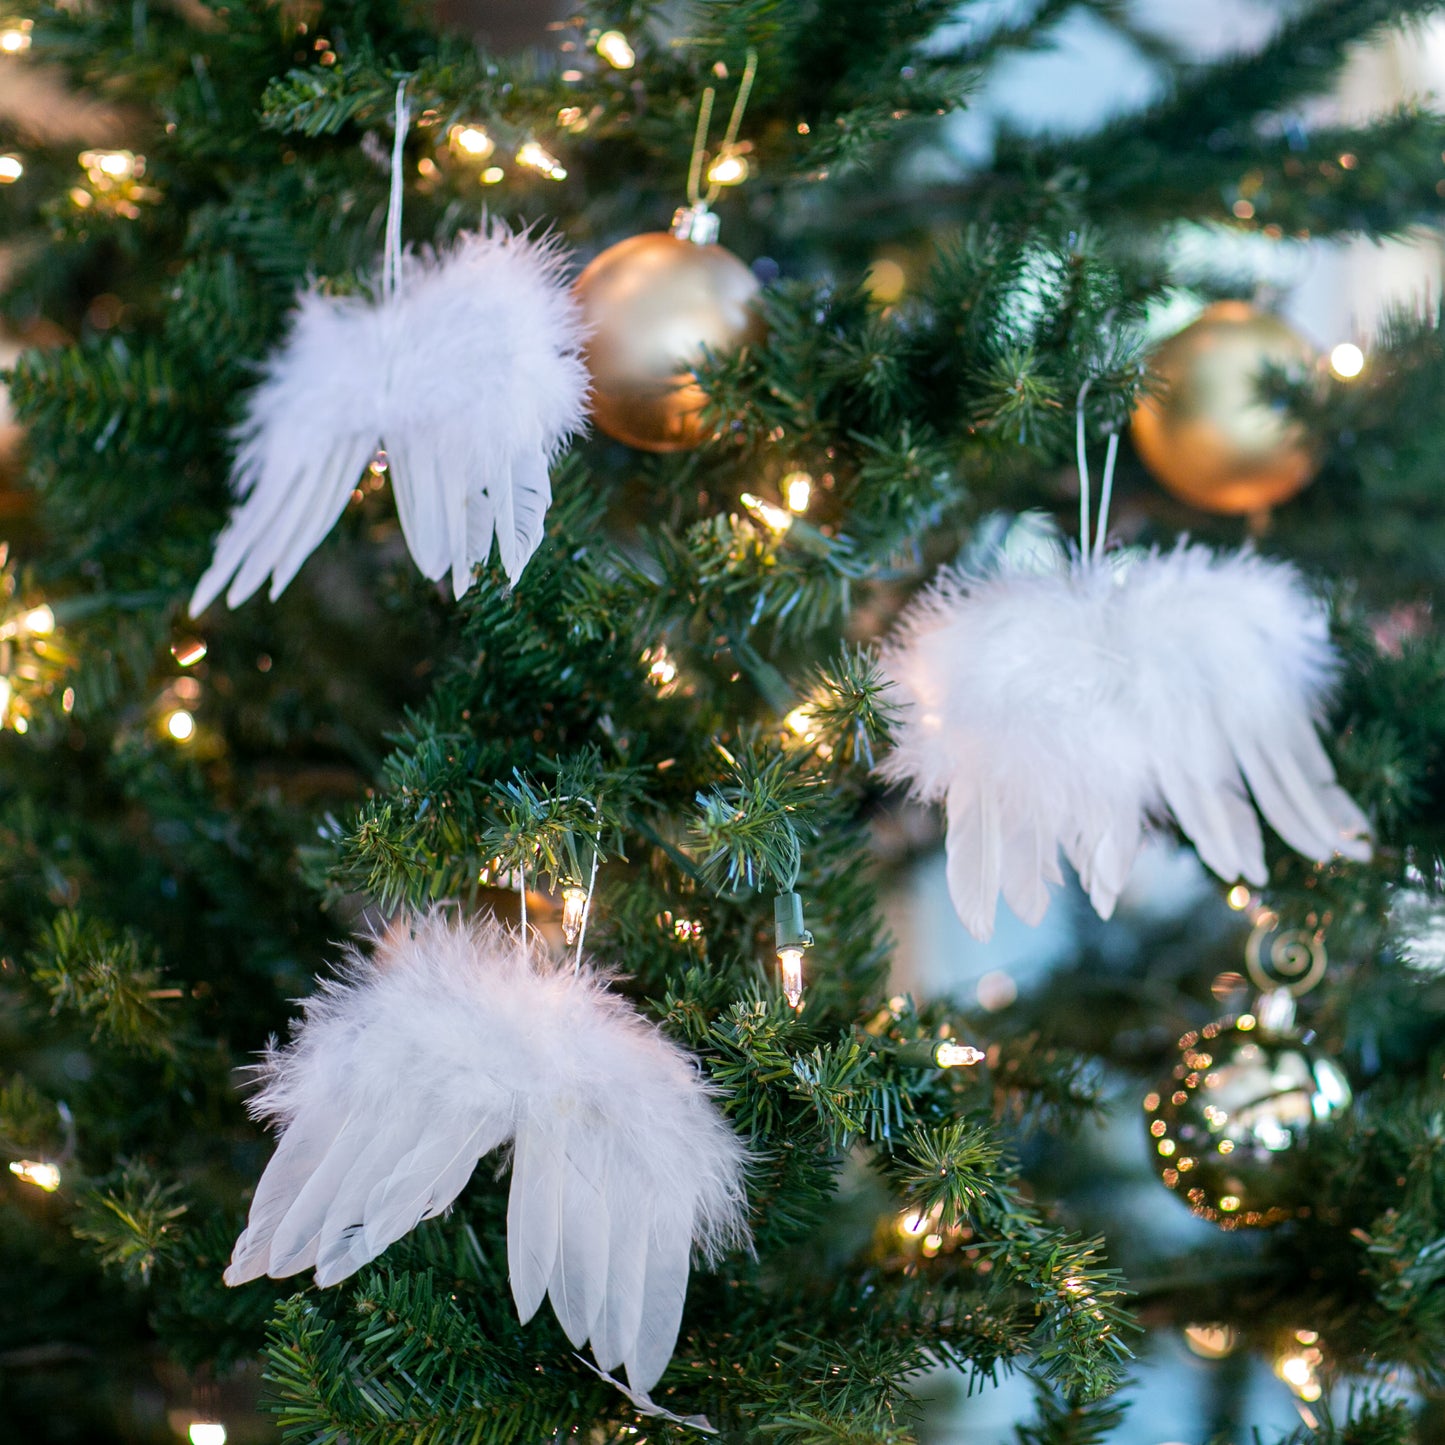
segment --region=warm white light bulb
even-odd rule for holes
[[[1281,1355],[1275,1361],[1275,1373],[1288,1385],[1298,1398],[1307,1402],[1318,1400],[1323,1392],[1318,1373],[1324,1362],[1324,1352],[1317,1343],[1318,1335],[1311,1331],[1298,1331],[1295,1338],[1305,1347]]]
[[[205,658],[208,650],[206,644],[198,638],[187,638],[173,645],[171,651],[174,658],[180,667],[191,667]]]
[[[29,49],[31,44],[31,36],[29,32],[31,22],[25,21],[19,25],[8,27],[0,31],[0,53],[9,54],[19,54]]]
[[[707,173],[708,180],[712,183],[724,186],[732,186],[740,184],[746,180],[751,172],[747,158],[735,152],[729,152],[718,157],[712,164]]]
[[[576,942],[586,916],[588,901],[586,890],[576,885],[570,885],[562,889],[563,906],[562,927],[567,944],[571,945]]]
[[[803,992],[802,966],[803,960],[803,949],[799,947],[784,947],[777,952],[782,968],[782,984],[785,997],[792,1008],[797,1009],[801,1003]]]
[[[811,708],[805,704],[792,709],[786,716],[785,723],[796,736],[805,741],[812,741],[817,735],[815,717]]]
[[[31,634],[39,636],[47,636],[54,632],[55,624],[55,618],[52,610],[49,606],[43,605],[27,613],[24,620],[25,627]]]
[[[13,154],[2,154],[0,158],[0,184],[11,184],[19,180],[24,175],[24,166],[19,157]]]
[[[224,1424],[216,1421],[195,1421],[189,1426],[188,1435],[191,1445],[226,1445],[227,1433]]]
[[[488,167],[481,172],[480,179],[483,184],[490,185],[498,184],[504,179],[505,173],[502,167],[493,165]]]
[[[168,733],[176,742],[188,743],[195,734],[195,721],[193,715],[185,709],[176,709],[167,716],[165,725]]]
[[[53,1192],[59,1188],[61,1181],[61,1175],[57,1166],[51,1163],[27,1160],[10,1161],[9,1170],[20,1179],[46,1192]]]
[[[1330,368],[1339,379],[1351,380],[1360,375],[1365,366],[1365,357],[1362,349],[1353,343],[1345,342],[1335,346],[1330,353]]]
[[[905,1237],[917,1237],[926,1233],[929,1229],[931,1221],[929,1215],[920,1211],[913,1210],[906,1212],[900,1216],[898,1224],[898,1232]]]
[[[740,498],[742,504],[752,516],[777,536],[785,534],[792,525],[793,517],[790,512],[750,493],[743,493]]]
[[[538,143],[530,140],[518,150],[515,158],[517,162],[536,170],[551,179],[558,181],[566,178],[567,171],[554,156]]]
[[[961,1044],[948,1039],[938,1045],[934,1055],[936,1064],[941,1068],[947,1068],[972,1065],[982,1062],[985,1057],[984,1052],[972,1046]]]
[[[88,150],[80,154],[79,163],[94,180],[107,179],[114,180],[126,179],[144,173],[144,158],[126,150]]]
[[[810,503],[813,483],[810,475],[803,471],[794,471],[783,478],[782,491],[789,510],[797,516],[806,512]]]
[[[596,52],[614,68],[624,70],[632,68],[636,61],[635,52],[625,36],[620,31],[612,30],[603,33],[596,42]]]
[[[1311,1372],[1308,1362],[1300,1356],[1289,1356],[1282,1359],[1279,1364],[1279,1374],[1284,1380],[1292,1385],[1299,1386],[1307,1383]]]
[[[678,665],[672,660],[665,646],[660,645],[655,649],[650,649],[644,652],[642,659],[648,666],[647,678],[665,696],[672,690],[678,676]]]
[[[483,128],[475,125],[457,125],[450,128],[449,137],[453,149],[473,159],[483,160],[489,157],[495,149],[495,142]]]

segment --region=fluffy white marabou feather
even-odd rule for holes
[[[190,603],[196,616],[225,588],[232,608],[244,601],[270,576],[273,601],[333,527],[377,448],[384,446],[404,537],[419,569],[433,581],[449,571],[458,598],[470,587],[474,565],[487,559],[495,538],[502,565],[514,583],[540,541],[550,497],[549,464],[584,420],[588,382],[580,351],[584,329],[579,308],[564,280],[564,256],[554,243],[511,232],[495,221],[484,232],[463,234],[444,254],[404,258],[400,285],[393,297],[329,296],[314,288],[301,295],[286,340],[268,360],[235,434],[232,489],[239,500]]]
[[[1100,916],[1111,915],[1151,818],[1173,817],[1209,868],[1227,880],[1266,881],[1257,809],[1288,844],[1308,857],[1369,859],[1368,821],[1339,785],[1315,730],[1337,669],[1325,611],[1293,568],[1246,551],[1226,555],[1183,542],[1171,552],[1074,561],[1056,572],[1012,571],[975,579],[947,569],[907,615],[885,649],[882,666],[905,710],[895,750],[880,766],[885,777],[908,781],[920,798],[945,803],[948,882],[959,916],[975,937],[990,937],[999,894],[1026,923],[1038,923],[1048,906],[1048,884],[1060,882],[1059,851],[1072,863]]]
[[[369,958],[352,950],[343,975],[304,1003],[305,1016],[291,1045],[269,1050],[252,1113],[279,1126],[280,1138],[224,1277],[233,1286],[267,1273],[280,1278],[314,1266],[318,1285],[334,1284],[365,1264],[421,1221],[449,1208],[483,1155],[515,1140],[508,1217],[509,1274],[519,1314],[527,1321],[547,1296],[573,1344],[589,1341],[603,1370],[625,1365],[632,1388],[645,1394],[663,1373],[677,1339],[693,1246],[710,1259],[746,1240],[743,1145],[719,1112],[693,1060],[641,1017],[595,973],[554,965],[494,922],[455,921],[437,911],[394,927]]]

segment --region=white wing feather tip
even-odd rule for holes
[[[519,1314],[525,1322],[547,1295],[573,1343],[591,1339],[604,1369],[625,1363],[633,1390],[648,1392],[665,1369],[677,1337],[693,1248],[709,1260],[747,1241],[744,1146],[716,1107],[695,1063],[592,972],[556,967],[493,921],[460,922],[437,912],[395,925],[369,956],[352,949],[340,973],[303,1004],[304,1018],[291,1045],[270,1048],[258,1070],[263,1086],[248,1104],[253,1115],[279,1127],[280,1139],[224,1278],[228,1284],[314,1267],[322,1287],[348,1277],[420,1221],[452,1204],[479,1157],[515,1139],[508,1218],[508,1263]]]
[[[1264,864],[1256,808],[1287,843],[1311,858],[1370,858],[1369,821],[1339,785],[1316,732],[1339,667],[1324,611],[1292,567],[1245,551],[1223,555],[1184,541],[1168,553],[1073,563],[1051,572],[1016,568],[977,578],[947,568],[905,615],[883,652],[882,667],[904,711],[895,749],[879,766],[884,778],[907,782],[917,797],[946,803],[949,890],[966,928],[988,938],[1001,892],[1029,922],[1042,916],[1061,852],[1070,859],[1101,916],[1113,912],[1150,818],[1173,818],[1220,877],[1262,879]]]
[[[403,533],[418,568],[433,581],[450,569],[458,598],[471,586],[474,568],[496,549],[513,584],[541,540],[550,494],[549,467],[585,422],[589,378],[580,352],[586,333],[580,310],[566,283],[567,255],[555,238],[516,233],[494,220],[478,232],[464,234],[442,254],[407,255],[398,293],[392,298],[331,297],[313,288],[300,295],[285,339],[266,361],[237,428],[230,486],[238,501],[189,604],[196,617],[221,594],[236,608],[269,578],[274,601],[338,520],[368,460],[385,445]]]

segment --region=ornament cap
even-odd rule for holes
[[[679,207],[673,215],[671,232],[674,237],[700,245],[711,245],[716,243],[720,229],[720,220],[704,200],[695,205]]]
[[[1296,1016],[1295,999],[1290,989],[1285,987],[1274,987],[1261,994],[1255,1008],[1255,1013],[1260,1029],[1265,1033],[1277,1035],[1289,1034],[1294,1028]]]

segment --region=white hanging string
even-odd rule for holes
[[[721,182],[712,182],[705,194],[701,188],[708,135],[716,94],[715,88],[708,86],[702,93],[689,168],[687,191],[689,205],[694,208],[705,207],[716,201],[721,190]],[[746,110],[758,69],[758,53],[750,48],[747,53],[745,67],[721,148],[717,153],[719,157],[730,155],[735,149],[742,119]]]
[[[525,866],[519,862],[515,871],[518,879],[520,910],[521,933],[524,944],[526,942],[528,929]]]
[[[404,183],[405,145],[409,124],[409,114],[405,98],[408,79],[403,79],[397,87],[395,106],[395,131],[391,162],[390,194],[385,236],[382,287],[384,297],[389,300],[394,298],[399,288],[402,262],[402,216]]]
[[[1090,554],[1090,532],[1091,490],[1086,443],[1084,404],[1093,378],[1085,380],[1079,392],[1076,404],[1076,458],[1080,481],[1079,522],[1079,544],[1081,556],[1086,557]]]
[[[594,892],[598,868],[598,857],[600,850],[600,825],[593,854],[590,873],[574,957],[574,974],[580,971],[581,960]]]
[[[1084,404],[1093,379],[1088,377],[1081,387],[1076,404],[1076,457],[1080,481],[1079,542],[1081,557],[1098,561],[1102,559],[1107,538],[1113,485],[1119,445],[1119,432],[1110,433],[1101,482],[1099,510],[1092,545],[1090,541],[1091,521],[1091,482],[1088,463]]]
[[[1119,444],[1119,432],[1110,434],[1101,485],[1101,492],[1093,557],[1097,561],[1102,559],[1106,542],[1114,476]]]

